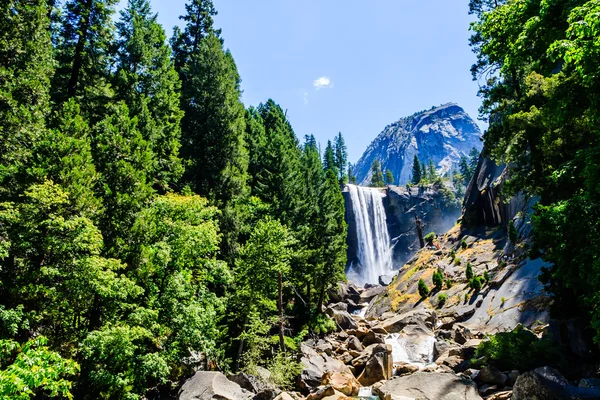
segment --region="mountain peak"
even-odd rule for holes
[[[451,102],[420,111],[399,120],[387,126],[383,130],[368,147],[354,167],[354,173],[359,183],[366,185],[370,182],[370,169],[372,162],[376,159],[380,161],[383,171],[390,169],[398,184],[404,184],[410,181],[413,161],[415,153],[422,162],[432,161],[441,175],[455,168],[462,156],[467,154],[474,147],[478,150],[482,149],[481,131],[473,119],[457,104]]]

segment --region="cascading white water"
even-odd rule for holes
[[[387,227],[385,211],[383,204],[384,194],[378,189],[362,187],[354,185],[347,185],[352,205],[354,221],[356,226],[358,246],[357,251],[357,257],[361,267],[352,266],[348,274],[349,279],[360,285],[367,283],[377,284],[380,275],[386,275],[392,273],[392,252],[391,243]]]

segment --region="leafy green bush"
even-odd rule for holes
[[[466,272],[466,279],[470,281],[473,277],[474,276],[471,263],[467,263]]]
[[[483,278],[480,276],[476,276],[471,279],[469,283],[470,288],[474,289],[476,292],[480,291],[483,285]]]
[[[449,278],[445,280],[445,284],[447,289],[450,289],[451,288],[453,284],[451,278],[450,280]]]
[[[318,335],[324,335],[334,331],[337,329],[335,322],[325,314],[319,314],[310,319],[308,326],[309,330]]]
[[[70,378],[74,378],[79,370],[79,365],[74,361],[63,358],[57,353],[46,348],[47,341],[46,337],[37,337],[21,345],[17,342],[12,340],[0,340],[0,398],[4,399],[25,400],[38,396],[42,398],[51,397],[73,398],[70,392],[72,384]]]
[[[450,257],[453,261],[455,259],[456,255],[456,253],[454,249],[453,248],[450,252]]]
[[[484,279],[486,283],[490,281],[490,279],[489,272],[486,270],[483,275],[483,279]]]
[[[466,249],[468,245],[467,244],[466,240],[463,238],[461,242],[461,245],[462,249]]]
[[[438,302],[438,307],[443,307],[443,306],[447,300],[447,294],[445,293],[440,293],[437,298]]]
[[[426,298],[429,294],[429,289],[422,278],[418,282],[418,291],[420,295],[422,298]]]
[[[425,242],[429,245],[433,244],[433,240],[435,239],[436,235],[434,232],[431,232],[426,235],[425,234],[424,238],[423,238]]]
[[[444,283],[442,271],[436,270],[433,274],[432,280],[436,290],[441,290],[443,286]]]
[[[482,342],[477,348],[475,352],[475,358],[471,362],[473,366],[493,365],[503,371],[517,369],[521,371],[525,371],[546,365],[556,365],[556,362],[561,359],[560,351],[550,339],[540,339],[532,332],[519,326],[512,331],[500,333],[490,336],[488,341]]]
[[[269,363],[266,368],[271,372],[271,379],[273,383],[283,390],[289,390],[293,388],[295,382],[302,371],[302,364],[294,359],[294,354],[277,353]]]

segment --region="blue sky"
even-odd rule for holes
[[[475,58],[468,45],[469,28],[468,0],[375,0],[371,1],[343,0],[213,0],[219,14],[215,19],[217,27],[221,28],[226,47],[231,50],[242,78],[243,100],[246,105],[257,105],[271,97],[286,110],[298,137],[312,133],[323,146],[340,130],[345,137],[351,162],[356,162],[371,141],[386,125],[414,112],[447,102],[457,102],[475,119],[481,101],[477,96],[477,83],[472,81],[469,69]],[[174,24],[181,24],[177,17],[184,13],[184,0],[152,0],[153,7],[170,38]]]

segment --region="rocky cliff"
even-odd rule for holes
[[[393,247],[392,263],[394,269],[398,269],[406,262],[420,249],[415,222],[415,215],[421,219],[424,233],[432,232],[443,233],[450,229],[461,215],[460,200],[456,199],[451,189],[445,186],[431,185],[409,187],[403,186],[390,186],[380,190],[386,195],[383,199],[387,222],[387,226]],[[344,190],[344,195],[346,212],[345,217],[348,227],[348,265],[360,265],[357,256],[358,241],[354,214],[354,209],[348,191]]]
[[[387,169],[391,170],[397,183],[402,185],[410,181],[413,159],[415,154],[422,160],[426,162],[430,159],[437,167],[439,173],[444,174],[456,166],[461,156],[465,155],[474,147],[481,151],[482,144],[480,140],[481,132],[474,120],[458,105],[453,103],[449,103],[444,105],[403,118],[385,128],[369,146],[355,166],[354,173],[359,184],[368,184],[370,180],[370,168],[375,158],[381,162],[383,171]]]

